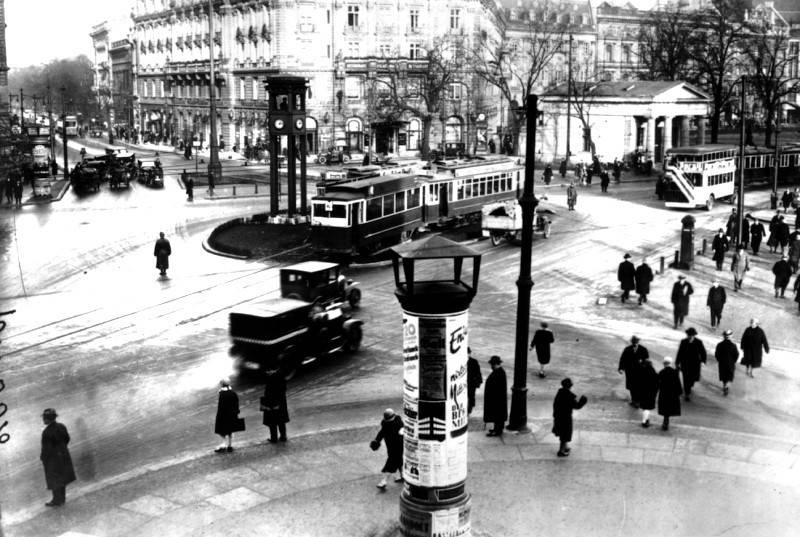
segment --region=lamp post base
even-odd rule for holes
[[[531,431],[527,424],[527,387],[520,388],[512,387],[512,393],[511,410],[508,424],[506,429],[516,431],[521,434],[530,433]]]

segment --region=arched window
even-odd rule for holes
[[[356,118],[347,119],[346,126],[347,145],[351,151],[360,151],[363,146],[363,140],[362,123],[360,119]]]
[[[622,50],[622,61],[627,64],[630,64],[632,60],[631,48],[631,44],[624,44]]]
[[[315,119],[310,117],[306,117],[306,150],[308,154],[314,154],[318,152],[317,123]]]
[[[606,44],[605,47],[605,61],[608,62],[613,62],[613,44]]]
[[[407,150],[420,150],[422,137],[421,121],[416,118],[412,118],[409,122],[407,130],[408,137]]]

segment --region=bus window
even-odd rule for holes
[[[405,211],[405,192],[399,192],[395,194],[395,211],[400,212]]]
[[[382,217],[382,197],[375,197],[377,198],[372,198],[367,201],[367,214],[366,216],[367,220],[373,220]]]
[[[689,179],[695,187],[701,187],[702,185],[702,177],[703,177],[701,173],[687,173],[686,175],[687,179]]]

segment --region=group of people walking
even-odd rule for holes
[[[18,171],[14,171],[8,175],[10,176],[0,180],[0,196],[5,196],[5,202],[9,205],[20,207],[22,206],[23,188],[24,184],[22,175]]]

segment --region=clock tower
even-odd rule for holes
[[[287,136],[287,196],[288,200],[287,215],[292,216],[297,212],[296,201],[296,159],[300,160],[300,214],[307,214],[306,147],[306,99],[308,82],[306,78],[294,76],[272,76],[267,79],[266,86],[269,102],[270,181],[270,213],[276,215],[280,208],[280,182],[278,156],[281,149],[281,137]]]

